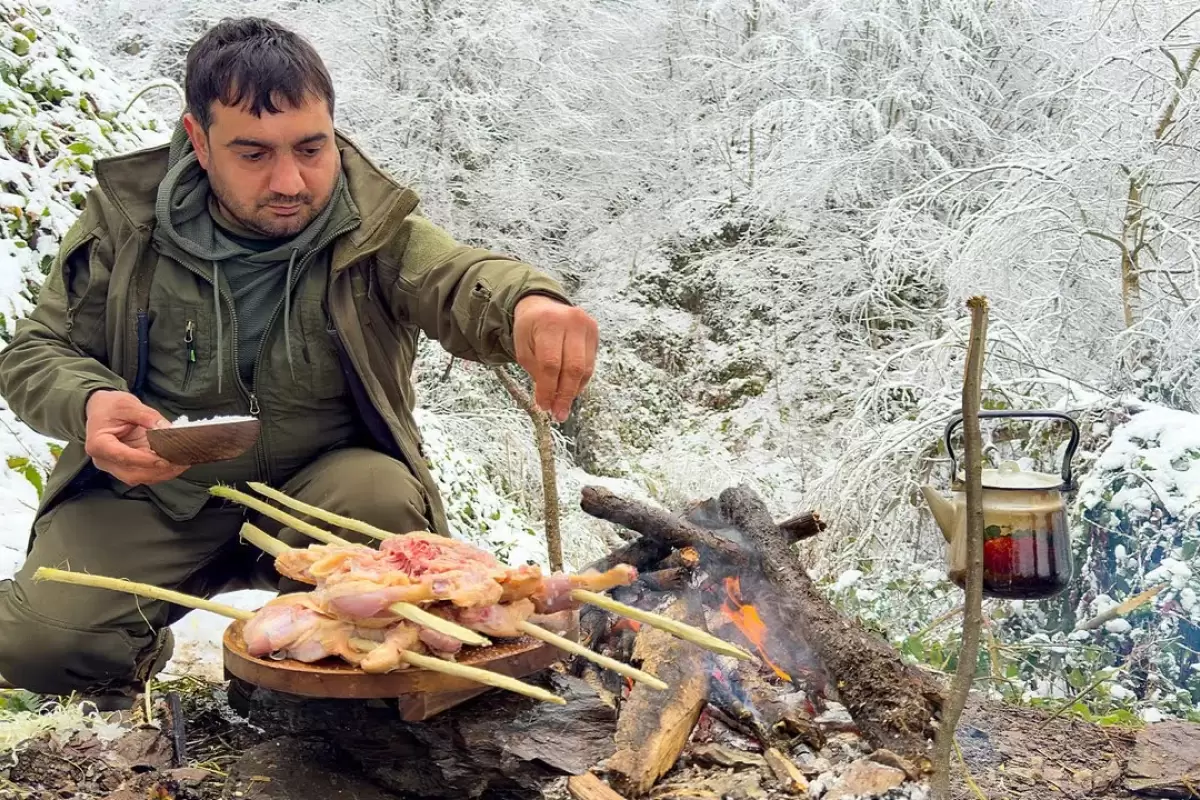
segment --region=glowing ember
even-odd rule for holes
[[[784,680],[791,681],[791,676],[774,663],[767,655],[765,645],[767,629],[756,608],[751,604],[743,604],[740,592],[740,579],[735,576],[726,578],[724,583],[727,596],[721,610],[757,649],[764,661]]]

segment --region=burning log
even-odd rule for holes
[[[929,763],[928,749],[942,698],[940,688],[925,674],[904,664],[896,651],[853,620],[842,617],[819,591],[790,550],[789,538],[772,519],[761,499],[747,487],[722,491],[719,503],[711,500],[693,506],[686,519],[615,495],[600,487],[584,487],[581,506],[588,514],[634,529],[644,536],[632,545],[650,538],[677,548],[692,547],[698,549],[703,568],[712,575],[724,574],[727,591],[742,592],[735,582],[751,578],[769,592],[780,616],[811,645],[841,700],[870,744],[897,752],[927,770]],[[734,622],[757,647],[764,660],[781,676],[796,677],[769,658],[755,636],[764,623],[738,602],[732,604]],[[746,723],[745,714],[731,713]]]
[[[681,567],[674,567],[641,574],[638,580],[640,584],[653,591],[662,592],[681,590],[685,586],[691,570]]]
[[[666,691],[654,691],[637,684],[631,691],[619,718],[615,739],[617,750],[605,765],[617,790],[635,797],[644,795],[677,761],[708,698],[708,679],[705,653],[656,628],[645,625],[638,631],[633,658],[655,673],[663,676],[671,688]],[[703,625],[703,608],[695,590],[685,592],[667,608],[665,616],[699,627]]]
[[[685,569],[690,571],[695,569],[700,564],[700,556],[696,548],[688,546],[671,552],[667,557],[663,558],[659,564],[660,569]]]
[[[942,699],[940,688],[929,677],[904,663],[897,651],[855,621],[842,616],[820,592],[789,549],[761,499],[748,486],[723,490],[720,496],[722,515],[751,537],[762,558],[762,568],[769,581],[783,590],[777,600],[803,623],[827,670],[836,679],[840,698],[866,738],[874,747],[885,747],[920,764],[929,764],[928,743],[934,734],[933,721],[939,712]]]

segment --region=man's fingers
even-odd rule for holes
[[[563,355],[562,345],[564,332],[559,326],[548,326],[536,336],[533,349],[535,361],[534,385],[535,391],[534,404],[537,409],[547,411],[552,410],[558,385]]]
[[[553,414],[558,422],[565,421],[570,412],[571,404],[581,389],[588,375],[591,356],[588,346],[587,332],[585,328],[573,327],[567,333],[563,340],[562,359],[554,401]]]
[[[130,395],[127,401],[121,403],[114,415],[119,421],[132,423],[146,429],[152,429],[160,427],[169,427],[170,423],[156,410],[142,403],[135,397]]]
[[[168,466],[168,462],[150,451],[130,447],[111,434],[98,434],[86,447],[88,455],[98,462],[105,462],[126,469],[160,469]]]

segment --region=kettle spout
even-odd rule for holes
[[[947,499],[930,485],[922,485],[920,488],[925,499],[930,508],[935,520],[947,542],[951,542],[955,531],[955,508],[953,502]]]

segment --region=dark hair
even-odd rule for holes
[[[282,99],[292,106],[301,105],[310,94],[324,99],[332,116],[334,107],[334,92],[331,79],[320,56],[307,40],[271,20],[259,17],[225,18],[199,38],[189,50],[186,62],[185,95],[188,110],[206,131],[211,123],[211,105],[218,101],[224,105],[238,106],[248,102],[250,113],[259,117],[262,112],[277,113],[281,110],[275,101]]]

